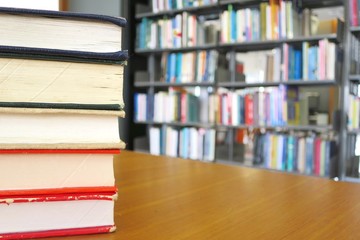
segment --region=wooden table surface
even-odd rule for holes
[[[116,233],[73,237],[68,237],[64,239],[111,239],[127,240],[138,239],[142,240],[173,239],[302,239],[360,239],[360,184],[353,183],[337,182],[320,178],[295,175],[258,169],[203,163],[198,161],[184,160],[123,151],[115,160],[116,183],[119,189],[119,196],[115,209],[115,218],[117,229]]]

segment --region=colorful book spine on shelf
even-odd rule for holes
[[[260,164],[267,168],[269,168],[291,172],[297,172],[303,174],[320,176],[324,177],[328,177],[330,172],[330,165],[332,154],[331,149],[330,149],[332,141],[323,138],[319,136],[305,136],[280,133],[273,133],[269,132],[269,133],[255,135],[255,141],[256,143],[253,151],[254,157],[258,161],[254,164]]]
[[[216,69],[218,60],[218,52],[213,50],[208,51],[189,52],[181,53],[166,53],[162,54],[161,61],[161,72],[165,74],[158,80],[163,81],[170,83],[179,83],[202,82],[214,82],[215,80]]]
[[[221,22],[211,15],[205,15],[201,17],[186,12],[182,12],[171,18],[165,17],[161,19],[142,18],[137,27],[137,47],[140,49],[170,48],[191,47],[206,44],[217,44],[217,33],[220,23]],[[236,29],[232,30],[236,32]]]
[[[114,201],[117,196],[113,165],[113,155],[118,154],[125,145],[121,140],[118,118],[125,117],[123,95],[123,73],[128,51],[122,50],[121,41],[123,28],[126,24],[126,19],[90,14],[22,9],[0,8],[0,18],[4,24],[0,29],[5,35],[0,41],[0,63],[2,70],[0,89],[0,116],[2,123],[0,127],[0,172],[0,239],[18,239],[103,233],[115,231],[114,214]],[[29,29],[29,31],[19,31],[19,26]]]
[[[228,5],[227,9],[222,12],[220,16],[221,21],[221,43],[228,43],[250,41],[268,40],[289,39],[293,38],[296,36],[302,35],[302,28],[300,27],[303,23],[301,18],[293,6],[293,2],[289,1],[275,0],[270,0],[272,1],[260,3],[258,7],[239,9],[234,9],[233,5]]]
[[[281,72],[283,81],[300,80],[300,79],[307,80],[335,80],[336,70],[336,44],[325,39],[319,41],[317,45],[311,45],[307,42],[303,42],[301,48],[296,48],[288,44],[284,44],[282,49],[283,61],[282,63],[284,67]]]
[[[209,123],[214,120],[213,113],[210,109],[210,107],[214,108],[213,102],[209,101],[210,96],[206,93],[202,94],[198,97],[190,93],[180,92],[162,92],[162,91],[152,95],[138,93],[134,95],[134,101],[136,105],[135,109],[134,118],[135,121],[152,121],[162,123],[167,122],[195,123],[200,122]]]
[[[258,88],[242,90],[238,90],[234,92],[228,91],[220,93],[218,99],[220,107],[219,111],[214,113],[220,117],[216,117],[217,123],[227,125],[237,125],[274,126],[284,126],[288,121],[289,116],[288,115],[286,93],[286,88],[280,87],[268,87],[263,90]]]
[[[214,161],[215,157],[215,129],[209,129],[189,127],[176,128],[170,127],[150,127],[150,150],[151,154],[160,155],[165,155],[175,157],[179,157],[197,160],[210,161]]]
[[[355,26],[353,27],[359,26],[359,4],[358,0],[348,0],[349,2],[350,16],[351,26]]]

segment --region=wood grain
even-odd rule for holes
[[[115,217],[117,228],[116,233],[87,236],[69,237],[65,239],[129,239],[253,239],[360,239],[360,233],[358,229],[360,222],[360,185],[354,183],[336,182],[322,178],[301,176],[264,170],[204,163],[195,161],[153,156],[123,151],[115,160],[115,171],[119,195],[115,210]]]

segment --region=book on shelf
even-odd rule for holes
[[[280,81],[281,57],[281,50],[278,48],[274,48],[276,49],[259,51],[241,52],[236,53],[235,57],[236,65],[236,70],[237,74],[243,74],[245,77],[245,83],[250,83],[277,82]]]
[[[111,232],[115,231],[114,218],[114,201],[117,195],[114,189],[111,191],[80,193],[63,193],[53,194],[35,191],[31,194],[25,195],[16,195],[0,196],[0,211],[4,217],[0,218],[0,237],[3,239],[19,239],[45,237],[78,235]]]
[[[195,160],[214,161],[215,157],[215,130],[213,129],[196,128],[192,127],[177,128],[162,126],[164,127],[151,127],[149,131],[150,131],[150,153],[157,155],[165,155],[174,157],[178,157]]]
[[[360,127],[360,98],[357,96],[349,95],[348,98],[349,98],[348,117],[347,125],[348,129],[352,130],[353,129],[359,129]]]
[[[360,25],[359,20],[360,22],[359,15],[359,10],[360,12],[359,5],[359,1],[357,0],[348,0],[349,7],[350,25],[354,27],[356,27]]]
[[[2,53],[20,54],[21,55],[25,54],[55,56],[64,56],[78,58],[112,60],[126,60],[127,52],[122,50],[121,45],[121,41],[123,29],[126,25],[126,21],[124,18],[90,14],[40,10],[9,8],[0,7],[0,17],[3,24],[2,31],[5,37],[0,40],[0,49]]]

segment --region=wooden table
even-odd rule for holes
[[[337,182],[320,178],[295,175],[264,170],[204,163],[198,161],[184,160],[165,157],[160,157],[124,151],[115,160],[116,183],[119,189],[119,198],[116,204],[115,213],[115,218],[117,229],[116,233],[86,236],[70,237],[65,239],[116,239],[127,240],[138,239],[142,240],[173,239],[287,239],[360,239],[360,184],[353,183]]]

